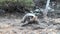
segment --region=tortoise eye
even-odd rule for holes
[[[29,18],[33,18],[33,16],[29,16]]]
[[[30,17],[33,18],[33,16]]]
[[[30,16],[30,18],[33,18],[33,16]]]

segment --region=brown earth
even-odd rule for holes
[[[21,19],[19,18],[20,19],[12,18],[5,18],[7,17],[3,18],[5,17],[0,17],[0,34],[60,34],[60,30],[58,30],[53,28],[49,29],[50,28],[39,29],[33,30],[32,27],[27,27],[29,28],[23,27],[20,26],[21,22],[20,24]],[[52,19],[54,22],[59,23],[60,23],[60,19]]]

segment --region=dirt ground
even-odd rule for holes
[[[33,27],[29,26],[25,27],[22,27],[20,26],[21,22],[20,24],[21,19],[19,18],[20,19],[16,18],[10,18],[4,17],[0,17],[0,34],[60,34],[60,18],[49,20],[54,22],[55,23],[50,23],[46,24],[48,23],[42,23],[44,22],[40,23],[43,24],[39,26],[43,28],[37,28],[36,26],[38,25],[36,25]],[[33,28],[36,27],[36,29]]]

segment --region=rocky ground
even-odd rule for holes
[[[16,18],[10,17],[12,18],[6,17],[0,17],[0,34],[60,34],[60,18],[52,19],[49,18],[47,21],[49,23],[44,22],[43,19],[40,19],[40,23],[41,21],[40,25],[34,24],[33,24],[29,26],[21,27],[21,22],[20,24],[21,19],[20,18]]]

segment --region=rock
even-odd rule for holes
[[[46,32],[42,32],[39,34],[48,34]]]
[[[60,34],[60,31],[59,31],[55,34]]]
[[[40,28],[46,28],[48,25],[45,23],[40,23],[39,27],[40,25]]]

